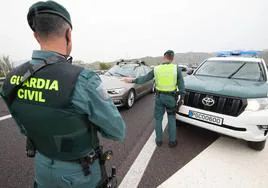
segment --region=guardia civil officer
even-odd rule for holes
[[[43,2],[39,1],[31,6],[27,15],[28,23],[34,33],[34,37],[40,45],[41,50],[33,51],[31,60],[17,68],[9,74],[5,81],[1,95],[7,104],[12,115],[16,121],[22,133],[26,135],[37,150],[35,158],[35,187],[46,188],[72,187],[83,188],[96,187],[101,178],[100,167],[95,150],[99,145],[98,132],[108,139],[122,141],[125,136],[125,124],[118,111],[104,90],[100,78],[93,72],[70,64],[72,59],[70,55],[72,48],[72,25],[71,18],[67,10],[61,5],[52,1]]]
[[[127,78],[123,79],[127,82],[130,82],[140,84],[142,84],[154,78],[156,86],[155,87],[156,96],[155,97],[155,110],[154,114],[155,122],[156,142],[157,146],[162,146],[162,122],[165,111],[167,111],[168,117],[168,123],[169,143],[169,147],[177,147],[176,132],[176,106],[178,94],[180,94],[181,98],[180,104],[184,103],[183,102],[184,94],[184,82],[183,77],[181,71],[178,66],[172,63],[174,56],[174,52],[171,50],[169,50],[164,53],[163,63],[155,68],[145,76],[139,77],[135,79],[131,78]]]

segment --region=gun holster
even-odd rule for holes
[[[110,176],[108,176],[104,179],[101,180],[98,185],[97,188],[116,188],[117,186],[116,170],[116,168],[114,167],[112,167],[112,171]]]
[[[26,137],[26,153],[27,157],[33,158],[34,156],[35,158],[36,150],[36,149],[33,143],[29,137]]]
[[[179,100],[176,107],[176,109],[178,112],[180,108],[182,104],[183,104],[181,100]]]
[[[100,147],[98,149],[99,160],[101,172],[101,179],[98,185],[97,184],[97,188],[116,188],[117,186],[116,170],[115,166],[112,166],[112,169],[111,174],[108,175],[106,169],[105,164],[107,160],[110,160],[113,154],[111,150],[109,150],[104,153],[103,154],[103,149],[104,148]]]
[[[180,96],[178,93],[177,98],[176,111],[179,111],[180,108],[183,104],[182,100],[183,102],[183,100],[181,96],[181,94]]]

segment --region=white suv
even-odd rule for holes
[[[226,135],[242,139],[248,141],[248,145],[253,149],[260,150],[264,148],[267,136],[268,128],[268,93],[267,68],[263,59],[257,57],[258,52],[252,51],[220,52],[217,57],[213,57],[206,60],[198,66],[196,70],[190,75],[185,77],[185,86],[186,92],[184,100],[184,105],[182,105],[177,113],[177,119],[181,121],[217,132]]]

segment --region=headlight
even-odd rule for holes
[[[109,94],[122,94],[127,90],[124,88],[117,88],[115,89],[109,89],[107,90]]]
[[[248,111],[258,111],[268,109],[268,98],[260,98],[258,99],[249,99],[247,100],[248,104],[245,110]]]

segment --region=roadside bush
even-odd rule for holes
[[[0,77],[6,77],[6,76],[13,68],[14,67],[12,62],[11,61],[9,56],[5,56],[3,55],[0,59]]]
[[[107,70],[111,68],[113,66],[110,64],[104,63],[100,63],[99,66],[100,66],[100,70]]]

